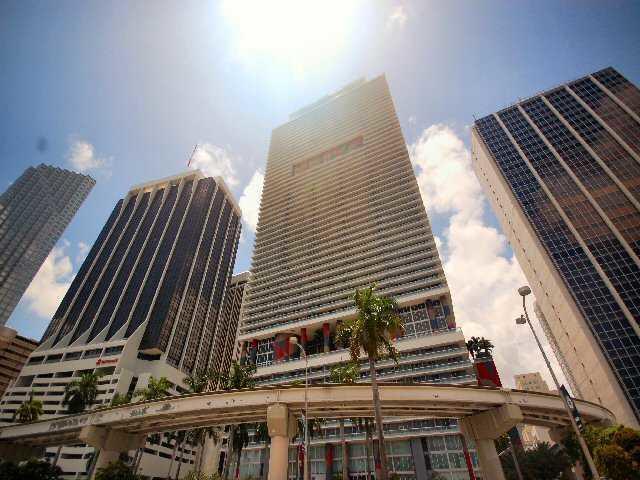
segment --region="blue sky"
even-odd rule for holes
[[[275,17],[255,5],[236,7],[213,1],[150,2],[56,1],[4,1],[0,3],[0,187],[5,188],[28,166],[43,162],[68,168],[82,168],[97,179],[97,185],[72,222],[29,297],[25,297],[8,323],[24,334],[38,338],[49,320],[47,315],[79,266],[85,246],[92,243],[113,205],[133,184],[183,171],[194,144],[203,144],[198,162],[228,178],[238,199],[244,195],[243,207],[255,216],[258,189],[246,188],[253,178],[256,188],[265,165],[271,129],[287,120],[288,114],[358,78],[386,73],[406,139],[413,155],[425,199],[450,277],[458,319],[468,336],[488,328],[495,338],[507,326],[500,323],[512,310],[507,297],[499,305],[484,301],[454,285],[455,269],[476,246],[466,249],[454,226],[477,226],[488,235],[486,249],[476,256],[486,258],[487,266],[507,269],[513,284],[520,274],[486,204],[470,219],[468,210],[485,202],[478,191],[463,204],[455,185],[471,185],[468,170],[469,127],[475,115],[484,115],[535,92],[612,64],[635,83],[640,82],[640,2],[611,1],[464,1],[368,1],[321,2],[325,11],[286,9]],[[253,233],[246,224],[235,271],[250,267]],[[489,295],[512,284],[488,283],[478,290]],[[36,148],[40,138],[46,139],[44,152]],[[433,178],[448,185],[441,193]],[[452,165],[447,176],[437,170]]]

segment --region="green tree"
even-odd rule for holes
[[[492,351],[494,347],[491,341],[482,337],[474,337],[476,336],[470,338],[466,343],[466,347],[469,352],[474,359],[477,357],[483,358],[491,357]]]
[[[52,465],[45,461],[33,459],[31,459],[26,462],[18,464],[8,461],[2,461],[0,464],[0,480],[59,480],[62,474],[62,470],[58,467]]]
[[[242,365],[233,360],[229,373],[220,377],[219,385],[221,390],[230,391],[251,388],[255,388],[255,380],[253,379],[256,369],[255,365],[249,364]],[[236,456],[236,475],[238,474],[242,450],[248,444],[249,436],[246,424],[233,424],[229,426],[228,449],[228,453],[225,460],[223,477],[228,480],[232,454]]]
[[[119,460],[111,463],[101,468],[96,472],[95,479],[98,480],[142,480],[142,477],[134,473],[134,470],[123,462]]]
[[[151,376],[146,387],[141,389],[137,389],[134,393],[134,397],[141,397],[141,401],[150,401],[159,399],[170,395],[171,384],[165,376],[156,379],[155,377]]]
[[[552,448],[547,442],[543,442],[536,445],[536,447],[528,450],[515,449],[522,474],[525,480],[555,480],[572,464],[567,454],[559,448]],[[502,455],[501,460],[507,480],[516,480],[518,479],[514,464],[512,454],[508,454]]]
[[[640,431],[620,425],[605,427],[600,427],[588,425],[582,433],[593,456],[600,475],[613,480],[640,480]],[[586,466],[586,462],[582,455],[575,435],[571,431],[562,441],[571,459],[574,463],[579,460]],[[585,477],[592,478],[588,471]]]
[[[215,385],[216,381],[218,377],[210,371],[205,371],[203,372],[196,372],[191,375],[184,378],[184,381],[188,388],[190,393],[201,393],[207,390],[212,389],[212,385]]]
[[[334,383],[349,384],[354,384],[360,377],[360,363],[352,361],[336,365],[330,369],[330,381]],[[340,417],[339,422],[341,444],[342,456],[342,479],[349,479],[348,470],[348,450],[345,436],[344,423],[344,419]]]
[[[99,373],[88,372],[82,374],[80,379],[73,381],[66,385],[65,390],[65,394],[63,400],[63,405],[68,405],[67,410],[70,414],[80,413],[86,410],[94,403],[98,393],[98,383],[101,376]]]
[[[29,399],[22,403],[15,412],[13,416],[14,422],[17,418],[18,423],[24,423],[33,422],[38,420],[39,416],[43,414],[43,403],[39,400],[34,400],[34,392],[30,392]]]
[[[404,330],[402,318],[397,314],[397,303],[394,299],[374,294],[375,285],[361,289],[357,289],[353,297],[357,310],[357,316],[344,322],[339,329],[338,338],[343,345],[349,345],[350,353],[352,361],[357,362],[360,358],[362,350],[367,353],[374,406],[376,430],[379,442],[380,470],[379,480],[388,480],[387,462],[380,402],[375,366],[376,361],[387,356],[397,362],[397,351],[392,342],[391,337]]]
[[[131,402],[131,395],[129,394],[123,394],[116,392],[113,396],[111,400],[110,405],[114,407],[123,405],[127,404]]]

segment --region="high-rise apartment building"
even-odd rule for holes
[[[5,326],[0,326],[0,398],[10,383],[17,377],[32,351],[39,345],[37,341],[18,335],[17,331]]]
[[[334,339],[338,324],[356,314],[351,294],[358,288],[375,283],[379,293],[397,298],[407,331],[397,342],[399,364],[390,360],[377,362],[379,380],[466,384],[476,382],[461,331],[456,328],[449,290],[385,77],[379,77],[369,81],[360,80],[292,115],[289,122],[273,130],[266,171],[252,267],[244,302],[239,338],[244,356],[257,365],[256,382],[262,386],[304,381],[304,362],[288,340],[295,335],[308,353],[310,382],[327,382],[331,367],[348,359],[350,353]],[[427,478],[427,471],[439,471],[447,480],[467,474],[456,419],[390,419],[385,426],[389,440],[389,468],[403,478]],[[310,453],[312,478],[321,479],[342,472],[337,421],[326,424],[324,439],[314,441]],[[365,475],[364,432],[348,424],[350,478]],[[247,449],[243,473],[256,475],[265,459],[255,444]],[[292,449],[290,476],[295,479],[298,457]],[[361,378],[368,382],[368,370],[363,364]]]
[[[91,177],[66,170],[42,164],[36,167],[29,167],[0,197],[0,325],[4,325],[37,272],[71,220],[95,184],[95,180]]]
[[[540,319],[566,373],[575,395],[604,405],[614,412],[619,422],[638,427],[640,421],[640,91],[611,67],[595,73],[544,92],[476,121],[472,133],[474,167],[535,294]]]
[[[7,391],[0,403],[0,420],[8,422],[17,407],[32,392],[44,403],[45,418],[65,414],[67,407],[62,403],[65,386],[85,372],[101,373],[96,407],[108,405],[116,393],[126,395],[146,386],[151,376],[158,378],[164,376],[173,384],[172,393],[185,392],[185,375],[208,369],[218,372],[225,358],[213,354],[213,345],[235,338],[237,327],[220,322],[223,299],[231,278],[240,234],[240,210],[221,178],[206,178],[198,170],[135,186],[116,205],[61,303],[44,335],[42,344],[30,357],[17,380]],[[147,443],[141,463],[141,472],[150,477],[167,477],[174,441],[166,436],[159,444]],[[85,475],[93,448],[82,445],[63,448],[58,464],[69,478]],[[196,451],[186,444],[181,472],[186,474],[193,464]],[[55,455],[57,449],[51,449],[48,455]]]

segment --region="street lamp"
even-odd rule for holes
[[[303,346],[299,342],[297,336],[291,336],[289,339],[290,344],[298,346],[305,360],[305,402],[304,425],[304,446],[305,450],[303,480],[309,480],[310,476],[310,469],[309,471],[310,463],[309,433],[308,412],[308,356]]]
[[[528,324],[545,361],[548,369],[551,375],[557,390],[561,395],[565,409],[571,421],[572,426],[577,437],[582,451],[586,459],[594,480],[605,480],[599,474],[589,450],[577,424],[570,406],[567,402],[567,398],[562,394],[560,384],[552,368],[549,360],[530,321],[526,306],[526,298],[531,292],[530,287],[525,285],[519,288],[518,292],[522,299],[524,314],[516,319],[516,325]]]

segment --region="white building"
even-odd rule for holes
[[[84,373],[93,372],[101,374],[97,401],[93,408],[109,405],[114,394],[126,395],[145,387],[151,377],[166,377],[173,385],[172,393],[184,392],[184,378],[194,372],[209,369],[219,373],[228,367],[232,347],[213,355],[215,345],[233,344],[237,330],[237,324],[225,320],[221,312],[224,297],[231,278],[240,231],[240,210],[221,179],[205,177],[197,170],[135,186],[119,201],[71,285],[46,331],[41,345],[30,356],[15,383],[8,388],[0,403],[0,420],[10,422],[16,409],[31,393],[44,404],[45,418],[67,414],[67,406],[62,403],[66,385]],[[138,471],[151,478],[166,478],[175,443],[163,435],[158,445],[147,441]],[[94,449],[84,445],[62,448],[58,461],[67,478],[84,478]],[[187,444],[182,455],[181,473],[193,468],[196,457],[195,449]],[[49,457],[56,457],[57,448],[47,451]]]
[[[379,77],[369,81],[360,80],[293,114],[288,122],[273,131],[267,164],[252,266],[244,304],[239,339],[244,357],[257,364],[257,383],[264,386],[304,381],[304,362],[288,340],[295,335],[309,355],[310,381],[326,382],[332,366],[347,360],[349,352],[335,341],[335,333],[340,322],[356,315],[351,296],[356,288],[376,283],[379,293],[397,298],[406,324],[406,334],[396,342],[401,357],[397,365],[387,360],[378,363],[378,381],[470,384],[476,381],[460,329],[456,328],[450,293],[385,77]],[[445,419],[391,420],[387,423],[389,467],[403,479],[428,478],[434,470],[447,479],[468,478],[456,421]],[[323,439],[316,442],[311,450],[311,478],[319,480],[342,471],[337,422],[328,422]],[[348,425],[350,478],[365,478],[364,434]],[[258,444],[247,448],[245,474],[258,475],[264,463]],[[292,447],[290,477],[297,475],[296,452]],[[368,372],[363,365],[361,379],[367,382]]]

